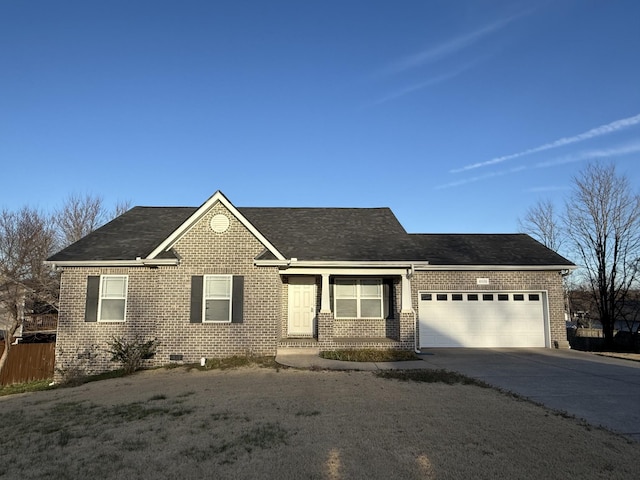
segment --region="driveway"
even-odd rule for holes
[[[540,349],[455,349],[443,348],[423,350],[422,359],[432,367],[456,371],[527,398],[556,410],[563,411],[580,418],[595,426],[602,426],[640,441],[640,362],[598,356],[590,353],[568,350]]]

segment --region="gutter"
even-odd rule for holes
[[[440,271],[444,270],[469,271],[511,271],[515,270],[526,271],[572,271],[577,269],[577,266],[559,265],[430,265],[426,266],[420,265],[415,265],[415,271]]]
[[[309,261],[307,260],[299,261],[295,258],[288,260],[254,260],[254,265],[268,267],[276,266],[284,269],[293,268],[398,268],[409,269],[409,274],[412,275],[417,271],[511,271],[515,270],[526,271],[562,271],[568,273],[579,268],[574,265],[452,265],[433,265],[425,261],[415,262],[371,261]]]
[[[53,269],[68,267],[140,267],[163,266],[175,266],[179,265],[179,259],[143,259],[139,257],[134,260],[97,260],[75,261],[44,261],[44,265],[49,265]]]
[[[402,268],[411,269],[415,266],[415,262],[374,261],[312,261],[306,260],[300,261],[293,257],[292,259],[283,261],[275,260],[254,260],[255,266],[262,266],[295,267],[299,267],[303,268],[308,267],[315,268],[319,267],[324,268],[364,268],[368,267],[389,268]],[[423,268],[427,268],[429,264],[422,261]]]

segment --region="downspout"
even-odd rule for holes
[[[417,315],[415,309],[414,310],[412,306],[411,312],[412,311],[414,322],[414,353],[418,354],[422,353],[419,347],[418,327],[418,322]]]
[[[421,353],[419,346],[418,327],[418,320],[417,315],[412,302],[411,308],[411,312],[413,316],[414,332],[414,353],[419,354]],[[409,269],[407,273],[407,277],[410,281],[414,275],[415,269],[415,264],[411,263]]]

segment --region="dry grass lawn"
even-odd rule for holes
[[[0,428],[0,478],[46,478],[67,479],[90,478],[113,479],[205,478],[228,479],[393,479],[627,479],[638,478],[639,444],[490,389],[469,385],[447,385],[383,379],[370,372],[307,371],[250,367],[233,370],[189,371],[182,369],[146,371],[127,377],[86,384],[78,387],[0,397],[3,424]]]

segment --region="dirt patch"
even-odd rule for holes
[[[627,360],[640,362],[640,353],[629,353],[609,352],[597,352],[596,355],[604,356],[623,359]]]
[[[310,479],[405,478],[428,479],[485,478],[554,479],[636,478],[638,444],[493,390],[470,385],[447,385],[383,379],[369,372],[304,371],[245,368],[231,371],[157,370],[76,387],[0,398],[5,420],[0,427],[0,478],[116,478],[155,479],[159,478]]]

